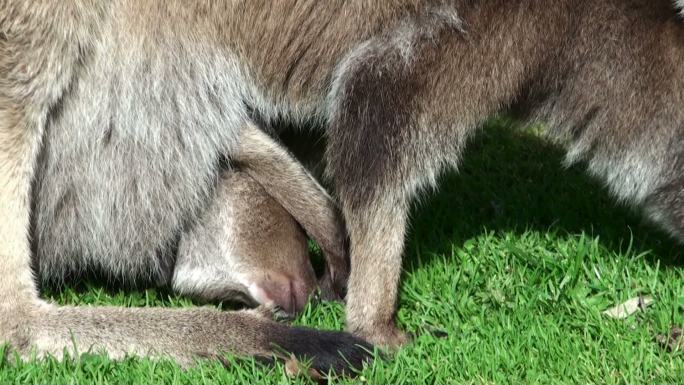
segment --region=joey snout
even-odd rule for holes
[[[267,272],[259,279],[249,285],[248,288],[249,295],[257,302],[265,307],[277,310],[281,310],[286,316],[290,317],[304,308],[315,287],[315,283],[308,277],[297,277],[293,278],[288,275],[277,272]]]

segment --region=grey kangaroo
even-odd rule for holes
[[[547,122],[549,137],[567,146],[567,164],[584,161],[590,173],[604,180],[615,197],[643,208],[645,214],[679,238],[684,238],[684,166],[681,161],[684,114],[684,23],[670,0],[559,0],[552,3],[541,0],[465,0],[195,1],[62,2],[27,6],[20,2],[5,2],[0,9],[0,173],[6,181],[0,191],[2,276],[3,314],[13,314],[2,321],[6,339],[42,350],[67,343],[54,330],[72,329],[95,345],[114,349],[114,336],[88,334],[94,318],[106,312],[122,310],[56,308],[38,299],[30,272],[28,239],[29,188],[46,129],[100,132],[104,144],[126,139],[121,160],[139,166],[124,168],[130,176],[144,174],[161,186],[165,178],[162,170],[173,170],[167,177],[192,179],[180,189],[158,189],[143,196],[179,200],[183,210],[173,209],[174,218],[190,218],[205,199],[219,154],[236,158],[247,137],[241,130],[258,121],[283,120],[294,124],[313,122],[325,126],[327,172],[343,212],[350,243],[351,272],[347,288],[347,330],[376,344],[396,347],[408,338],[395,325],[394,316],[409,202],[424,187],[435,183],[440,171],[457,165],[466,141],[489,115],[513,106],[526,111],[529,119]],[[118,337],[141,332],[124,318],[109,318]],[[163,148],[168,135],[178,135],[184,143],[173,152],[144,150]],[[206,351],[229,346],[234,352],[253,353],[243,342],[218,346],[213,342],[202,346]],[[173,325],[168,309],[135,314],[143,325],[158,313]],[[138,217],[127,195],[116,199],[118,209]],[[176,347],[156,345],[160,350],[182,355]],[[258,151],[254,150],[248,163],[261,164]],[[155,205],[153,215],[169,210]],[[205,326],[204,316],[191,319]]]
[[[125,40],[114,39],[110,48],[101,28],[119,18],[118,13],[137,3],[64,2],[27,4],[21,1],[0,2],[0,216],[0,274],[7,276],[0,281],[0,340],[10,343],[20,354],[59,355],[77,346],[84,350],[105,351],[114,359],[128,354],[169,356],[187,365],[197,357],[217,357],[227,352],[269,358],[284,353],[313,358],[312,366],[324,371],[358,367],[369,355],[370,345],[348,334],[290,327],[274,322],[259,311],[222,312],[212,309],[172,309],[56,306],[39,298],[33,274],[29,236],[31,206],[37,206],[34,220],[38,269],[49,275],[67,274],[82,269],[101,269],[112,276],[161,282],[176,278],[176,288],[200,295],[218,295],[215,285],[202,286],[192,282],[192,273],[203,269],[190,244],[201,235],[199,225],[211,225],[217,218],[203,217],[216,196],[227,193],[219,188],[224,158],[228,158],[289,214],[320,245],[328,263],[320,286],[331,298],[343,292],[348,269],[345,250],[345,231],[332,201],[307,172],[286,151],[247,119],[234,121],[232,111],[223,109],[221,99],[233,100],[236,91],[222,90],[226,80],[209,79],[215,71],[194,66],[191,58],[209,53],[198,51],[157,46],[144,61],[144,71],[129,52],[110,60],[96,53],[114,54]],[[281,301],[271,291],[280,285],[277,277],[269,288],[270,274],[244,288],[256,301]],[[174,244],[183,232],[178,264],[169,263]],[[304,298],[284,295],[294,309],[301,306]],[[44,183],[55,188],[40,199],[35,199]],[[228,63],[210,60],[204,63],[221,67]],[[254,245],[236,244],[240,251],[250,250]],[[227,188],[239,188],[239,182],[228,180]],[[42,226],[66,226],[56,231]],[[52,176],[60,179],[53,185],[48,181]],[[118,67],[125,62],[134,65],[129,68]]]
[[[291,316],[302,309],[315,288],[315,274],[310,261],[306,236],[299,225],[286,210],[271,197],[264,190],[253,178],[238,169],[223,174],[216,192],[216,197],[200,220],[188,232],[181,235],[171,283],[175,291],[205,301],[233,300],[252,305],[264,306],[285,317]]]
[[[106,205],[88,200],[93,196],[79,191],[87,182],[82,180],[78,185],[64,182],[71,179],[62,174],[64,168],[49,164],[54,154],[46,153],[42,167],[52,172],[39,172],[38,182],[34,186],[34,228],[35,255],[38,277],[48,285],[62,284],[69,278],[82,276],[94,271],[120,282],[138,285],[151,284],[170,286],[178,293],[196,298],[204,302],[227,301],[263,306],[286,318],[302,309],[316,285],[314,272],[309,259],[306,235],[292,216],[265,191],[263,187],[245,172],[234,168],[222,172],[218,180],[214,197],[202,215],[173,241],[177,246],[160,254],[156,238],[141,239],[136,245],[126,245],[115,248],[104,242],[132,238],[126,233],[113,233],[105,237],[92,237],[97,221],[92,219],[97,215],[104,216],[102,212]],[[57,138],[50,136],[51,149],[68,147],[68,142],[54,146]],[[66,196],[55,192],[69,190],[68,200],[54,198]],[[77,162],[73,166],[84,166]]]

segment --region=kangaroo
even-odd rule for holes
[[[356,45],[338,63],[328,101],[328,172],[341,203],[350,236],[352,273],[349,280],[347,299],[347,329],[377,344],[395,346],[404,343],[408,337],[394,325],[394,315],[409,202],[426,186],[436,186],[436,178],[444,169],[457,167],[468,138],[475,133],[487,117],[510,108],[523,112],[522,118],[546,124],[548,137],[567,148],[566,165],[583,162],[591,175],[604,181],[613,196],[642,210],[646,216],[680,240],[684,240],[684,32],[684,23],[669,0],[565,0],[552,2],[534,0],[502,1],[444,1],[440,12],[423,9],[415,16],[406,17],[391,30]],[[452,25],[443,24],[445,10],[450,10]]]
[[[303,308],[315,285],[315,276],[309,260],[306,237],[298,222],[255,179],[263,177],[261,167],[272,169],[287,182],[281,187],[275,179],[268,180],[269,189],[282,188],[280,194],[293,196],[284,204],[299,211],[302,218],[317,226],[312,232],[324,234],[323,241],[336,247],[335,252],[342,253],[343,234],[337,222],[329,196],[287,152],[256,127],[245,127],[242,139],[247,148],[254,147],[262,164],[248,161],[255,154],[241,149],[235,152],[235,166],[219,173],[213,197],[193,225],[182,231],[177,246],[166,253],[155,253],[154,244],[141,243],[142,249],[128,249],[134,256],[116,255],[116,249],[100,256],[95,254],[103,239],[79,238],[79,234],[93,232],[94,215],[102,217],[106,206],[89,202],[92,195],[79,189],[98,182],[83,177],[80,161],[56,163],[45,158],[64,155],[61,151],[43,153],[40,167],[53,172],[39,172],[34,188],[34,216],[36,259],[39,275],[45,281],[59,282],[88,270],[95,270],[124,282],[170,284],[176,292],[206,301],[236,300],[252,305],[262,305],[272,312],[289,317]],[[311,365],[322,371],[348,372],[349,367],[358,368],[369,356],[371,347],[363,341],[342,333],[320,332],[303,328],[289,328],[265,318],[261,310],[224,313],[207,309],[188,310],[90,308],[58,307],[44,304],[46,310],[53,308],[57,313],[40,314],[41,320],[33,325],[43,333],[68,333],[63,336],[46,335],[45,345],[38,345],[40,354],[62,354],[68,334],[80,335],[79,344],[85,343],[86,348],[106,350],[113,359],[128,354],[169,355],[185,366],[197,357],[214,357],[227,352],[270,358],[274,353],[291,352],[297,356],[315,359]],[[172,334],[188,322],[196,323],[198,328],[207,328],[182,337]],[[330,267],[326,272],[329,282],[324,294],[328,298],[336,298],[335,278]],[[62,150],[74,150],[74,145],[56,142],[53,135],[47,135],[46,147],[62,144]],[[19,326],[10,314],[2,313],[0,320]],[[75,173],[50,169],[68,163]],[[31,353],[29,344],[15,344],[21,353]],[[73,175],[82,175],[79,184],[64,183]],[[211,334],[220,332],[230,335],[216,342]],[[185,346],[189,337],[202,339]],[[154,329],[160,325],[171,328],[165,332]],[[133,233],[122,233],[117,236],[123,240]],[[98,328],[103,326],[104,333],[98,335]],[[120,266],[127,263],[139,263],[134,266]],[[51,318],[63,319],[64,325]],[[19,329],[9,333],[26,333]],[[58,194],[65,189],[70,195]],[[106,321],[99,318],[112,316]]]
[[[315,274],[309,259],[307,239],[299,225],[253,178],[238,169],[223,174],[214,201],[194,228],[181,236],[172,281],[173,288],[179,293],[208,301],[238,300],[249,305],[259,305],[278,310],[286,317],[302,310],[315,287]]]
[[[291,327],[274,322],[259,311],[224,312],[206,308],[175,309],[57,306],[40,299],[33,274],[29,236],[31,206],[43,204],[54,218],[72,225],[86,224],[82,229],[61,229],[77,238],[53,240],[56,249],[77,251],[65,265],[78,271],[80,260],[97,267],[96,251],[104,251],[100,258],[132,252],[129,257],[107,267],[126,271],[108,271],[117,275],[155,280],[173,272],[167,257],[180,233],[198,221],[213,198],[225,157],[261,186],[320,246],[328,262],[320,286],[332,296],[343,293],[348,269],[345,250],[344,229],[333,202],[298,162],[247,118],[235,120],[229,104],[224,110],[221,99],[233,100],[236,89],[222,89],[230,79],[212,79],[213,69],[196,67],[189,60],[197,52],[191,43],[156,50],[163,55],[145,59],[143,72],[117,66],[137,56],[122,52],[109,70],[106,57],[128,43],[117,39],[114,46],[107,47],[111,25],[130,4],[107,4],[95,1],[32,4],[11,1],[0,3],[0,245],[0,328],[0,338],[23,356],[74,353],[77,349],[107,352],[114,359],[129,355],[169,356],[185,366],[198,357],[218,357],[226,352],[261,357],[280,357],[282,353],[311,358],[314,369],[344,372],[368,359],[371,345],[346,333]],[[64,176],[45,202],[34,202],[31,186],[40,186],[49,175]],[[38,247],[50,248],[49,232],[39,228],[49,222],[35,221]],[[210,60],[203,63],[222,68],[227,63]],[[66,147],[49,149],[58,144],[61,135]],[[186,57],[170,59],[184,50]],[[96,85],[106,77],[108,86]],[[176,68],[166,59],[182,64]]]
[[[567,164],[584,161],[590,173],[604,180],[617,198],[642,207],[646,215],[681,239],[684,228],[681,155],[684,76],[684,25],[670,0],[558,0],[551,6],[543,0],[501,0],[269,1],[125,2],[59,3],[38,7],[6,2],[2,10],[0,129],[0,173],[7,181],[0,192],[3,276],[11,278],[1,286],[6,310],[22,321],[50,319],[69,325],[73,320],[38,314],[45,304],[35,297],[27,238],[29,187],[46,127],[101,133],[103,138],[124,134],[132,137],[131,150],[138,143],[160,144],[163,128],[177,128],[187,151],[209,137],[202,159],[216,159],[218,152],[231,158],[240,152],[236,147],[248,145],[239,130],[260,121],[282,120],[295,124],[315,122],[325,127],[327,173],[343,212],[350,243],[351,272],[347,288],[347,330],[378,345],[397,346],[408,340],[396,326],[394,317],[409,203],[422,188],[436,184],[437,177],[445,168],[456,167],[467,140],[488,116],[514,106],[527,111],[528,119],[548,122],[548,135],[568,148]],[[216,170],[202,162],[187,173],[197,179],[182,195],[194,199]],[[137,161],[166,167],[178,160],[156,154],[154,158],[136,157]],[[54,339],[35,337],[39,327],[20,333],[27,344]],[[193,212],[194,200],[183,201],[184,213]],[[256,151],[247,163],[264,164]],[[148,174],[152,180],[163,182],[161,174]],[[264,185],[278,175],[272,170]]]
[[[160,255],[154,260],[170,270],[158,273],[164,280],[157,279],[156,285],[172,286],[175,292],[198,299],[203,302],[232,301],[254,306],[261,305],[285,317],[290,317],[303,308],[315,287],[315,275],[309,259],[306,235],[289,213],[279,204],[247,173],[235,168],[221,173],[213,200],[195,224],[181,234],[174,254]],[[84,252],[93,242],[87,242],[77,235],[89,230],[88,225],[95,222],[86,220],[87,215],[75,213],[83,206],[76,206],[77,199],[57,201],[59,208],[50,207],[52,193],[60,189],[62,174],[42,175],[40,184],[34,186],[34,222],[40,223],[34,236],[36,265],[40,279],[47,284],[63,284],[68,277],[81,276],[91,269],[120,282],[147,283],[145,279],[133,274],[139,270],[155,273],[154,266],[133,268],[120,266],[131,261],[129,257],[111,252],[97,256],[96,251]],[[152,243],[145,254],[154,255],[157,251]],[[125,235],[111,236],[124,239]]]

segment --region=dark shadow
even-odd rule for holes
[[[664,266],[683,266],[682,247],[664,232],[647,222],[638,210],[618,204],[599,181],[590,177],[585,171],[585,164],[580,164],[567,168],[562,166],[565,151],[528,131],[521,130],[515,122],[497,120],[488,124],[468,145],[458,172],[451,171],[441,179],[437,193],[427,194],[413,207],[410,234],[407,244],[407,268],[412,269],[415,246],[420,244],[422,259],[431,254],[450,254],[452,245],[458,245],[486,231],[523,233],[528,230],[543,232],[552,231],[560,235],[586,234],[611,251],[619,252],[629,250],[638,254],[645,253],[644,259],[652,263],[660,262]]]
[[[98,297],[104,301],[103,305],[111,305],[111,298],[117,298],[123,301],[127,306],[134,307],[159,306],[170,306],[181,302],[188,305],[201,306],[210,304],[215,305],[220,309],[229,310],[237,310],[251,307],[243,303],[234,301],[214,302],[209,302],[189,297],[182,296],[176,293],[168,286],[155,286],[147,281],[140,281],[139,285],[114,279],[95,273],[91,273],[67,278],[64,284],[50,283],[41,283],[39,287],[42,298],[49,298],[53,300],[58,300],[63,303],[77,305],[81,302],[90,303]],[[83,300],[89,296],[91,298]]]

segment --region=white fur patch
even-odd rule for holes
[[[678,11],[681,16],[684,16],[684,0],[674,0],[674,4]]]
[[[603,156],[595,156],[589,161],[588,168],[589,173],[606,181],[606,184],[611,192],[619,201],[636,205],[640,204],[652,193],[655,188],[661,184],[660,175],[661,166],[656,159],[651,159],[637,150],[629,150],[617,159],[613,159]]]

